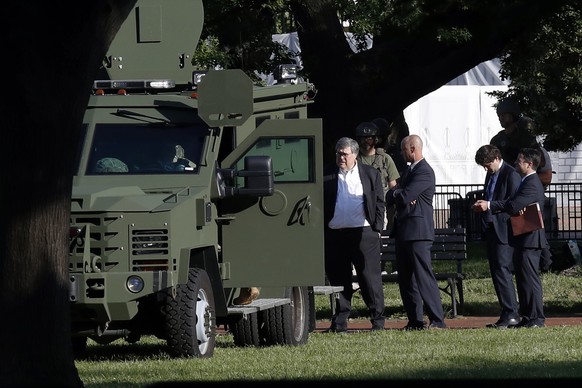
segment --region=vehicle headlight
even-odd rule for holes
[[[127,279],[126,286],[129,291],[133,293],[138,293],[142,291],[144,287],[144,282],[142,278],[138,276],[132,276]]]

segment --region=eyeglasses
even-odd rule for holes
[[[337,157],[346,157],[350,155],[352,155],[352,153],[345,153],[341,152],[337,152],[335,153]]]

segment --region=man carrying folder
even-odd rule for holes
[[[545,230],[541,228],[524,234],[514,235],[513,231],[509,230],[509,244],[514,247],[513,258],[521,317],[521,321],[514,327],[543,327],[545,323],[545,317],[543,311],[543,293],[541,281],[538,273],[541,251],[546,244]],[[535,172],[540,162],[540,154],[537,149],[529,148],[520,149],[515,165],[517,172],[523,177],[516,192],[511,198],[503,200],[479,200],[473,206],[476,211],[484,211],[491,210],[492,214],[504,212],[512,216],[520,214],[526,206],[536,202],[540,204],[544,204],[544,191],[541,181]]]
[[[500,317],[497,322],[487,325],[487,327],[501,329],[516,326],[519,322],[518,302],[513,279],[513,248],[509,243],[509,225],[510,215],[504,212],[494,214],[489,210],[484,212],[477,206],[474,210],[481,213],[483,235],[486,242],[487,256],[493,284],[501,310]],[[475,154],[475,162],[486,170],[484,199],[488,201],[502,200],[511,198],[520,184],[521,178],[514,168],[502,160],[501,153],[497,147],[488,144],[480,147]]]

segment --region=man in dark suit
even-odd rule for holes
[[[538,273],[541,252],[547,243],[544,228],[516,236],[514,236],[510,225],[509,243],[514,247],[513,261],[515,272],[520,312],[523,318],[515,327],[542,327],[546,324],[543,309],[543,293],[541,280]],[[484,211],[490,209],[492,213],[505,212],[511,215],[517,215],[528,205],[536,202],[542,206],[544,202],[544,191],[542,183],[536,173],[541,158],[539,150],[531,148],[520,149],[516,162],[516,169],[523,178],[517,191],[510,199],[489,201],[483,200],[477,201],[475,206]]]
[[[445,328],[444,315],[438,285],[432,270],[431,257],[431,249],[434,239],[434,232],[433,199],[435,188],[435,175],[433,169],[423,157],[423,144],[421,138],[416,135],[409,135],[402,140],[401,149],[404,159],[411,164],[404,173],[397,187],[389,191],[386,196],[386,206],[396,205],[396,216],[393,232],[396,243],[395,248],[399,287],[402,300],[408,319],[405,330],[418,330],[426,328]],[[425,327],[424,316],[424,309],[429,319],[429,324]]]
[[[509,246],[508,233],[508,225],[510,221],[510,214],[503,212],[493,214],[489,210],[481,213],[487,252],[488,261],[494,287],[501,309],[500,317],[497,322],[486,326],[501,329],[516,326],[519,322],[518,304],[515,287],[513,281],[513,247]],[[491,145],[484,145],[478,149],[475,155],[475,161],[487,171],[485,182],[485,199],[491,201],[509,199],[516,191],[521,181],[520,177],[513,167],[503,161],[499,149]],[[475,207],[474,211],[481,211],[480,207]]]
[[[359,151],[359,144],[351,138],[343,137],[336,144],[336,164],[326,168],[324,175],[325,265],[327,278],[332,286],[343,286],[343,290],[336,301],[336,306],[329,332],[343,333],[347,332],[348,320],[351,309],[351,301],[354,291],[352,287],[352,264],[355,269],[363,300],[368,308],[373,330],[383,330],[385,322],[384,312],[385,308],[380,258],[381,254],[381,233],[383,229],[385,207],[383,186],[381,176],[376,168],[355,161]]]

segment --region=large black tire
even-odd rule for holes
[[[308,287],[294,287],[287,289],[285,296],[291,300],[291,304],[279,306],[261,312],[260,319],[259,328],[261,339],[261,344],[266,345],[283,345],[298,346],[306,343],[309,335],[310,307],[308,291]]]
[[[213,355],[215,344],[216,328],[215,301],[209,277],[206,271],[201,269],[189,269],[188,283],[176,286],[176,294],[174,298],[170,292],[167,296],[164,311],[167,336],[167,342],[172,354],[179,357],[209,358]]]
[[[232,332],[235,345],[240,346],[260,346],[261,344],[259,333],[258,314],[255,312],[243,316],[231,326],[231,332]]]

